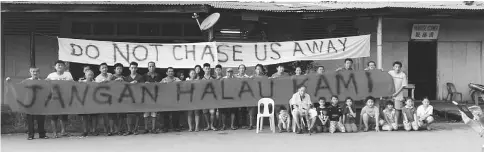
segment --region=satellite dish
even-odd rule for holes
[[[218,13],[214,13],[212,14],[205,19],[199,26],[200,26],[200,30],[204,31],[205,30],[209,29],[215,25],[219,19],[220,18],[220,14]],[[197,20],[198,22],[198,19]]]

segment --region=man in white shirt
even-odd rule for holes
[[[299,133],[301,132],[301,128],[299,120],[302,118],[306,118],[306,120],[309,120],[309,116],[308,112],[311,102],[309,94],[308,95],[305,91],[306,87],[304,86],[303,86],[299,88],[298,92],[295,93],[290,100],[290,108],[292,109],[292,113],[294,121],[296,122],[297,128],[299,128],[298,134]]]
[[[164,121],[162,132],[168,132],[168,131],[170,116],[171,114],[172,120],[171,122],[174,130],[174,131],[179,132],[180,130],[180,122],[179,124],[180,112],[178,111],[164,111],[166,112],[161,112],[162,117]],[[182,81],[180,79],[174,76],[175,74],[174,68],[170,67],[169,66],[166,73],[168,75],[159,82],[162,83],[170,83]]]
[[[100,73],[95,79],[95,82],[100,83],[105,83],[109,82],[112,78],[112,74],[110,73],[108,73],[108,65],[105,63],[101,63],[99,67]],[[102,117],[104,122],[104,129],[107,136],[112,136],[114,131],[114,120],[113,118],[110,122],[110,118],[109,116],[113,117],[115,115],[111,114],[101,114]],[[111,131],[109,130],[110,128],[111,130]]]
[[[401,71],[402,65],[402,63],[398,61],[397,61],[393,63],[393,70],[389,71],[388,73],[392,76],[394,83],[395,88],[395,92],[393,95],[393,99],[395,103],[396,114],[397,120],[396,118],[396,122],[399,122],[401,111],[404,105],[403,104],[404,98],[403,94],[403,90],[407,85],[408,81],[407,79],[407,75],[403,72]]]
[[[65,72],[65,62],[59,60],[55,62],[55,68],[56,72],[51,73],[47,76],[46,80],[56,80],[73,81],[73,78],[70,72]],[[51,121],[53,128],[53,138],[57,138],[58,137],[57,132],[57,121],[60,117],[61,132],[61,135],[64,136],[68,136],[68,135],[65,130],[67,124],[66,124],[68,120],[68,115],[53,115]]]
[[[434,120],[433,116],[433,107],[434,106],[430,105],[430,100],[429,102],[428,98],[424,98],[421,105],[417,108],[416,113],[418,121],[418,126],[421,127],[426,127],[427,130],[431,130],[430,125]]]

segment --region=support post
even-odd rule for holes
[[[30,37],[30,66],[33,67],[35,66],[35,36],[34,32],[31,32]]]
[[[213,29],[213,28],[212,26],[209,30],[208,28],[208,42],[212,42],[214,37],[213,34],[214,34]]]
[[[383,63],[382,58],[382,19],[384,19],[380,16],[378,17],[377,34],[377,69],[382,69],[382,61]]]

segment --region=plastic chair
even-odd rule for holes
[[[462,101],[462,93],[456,91],[456,89],[453,83],[446,83],[447,89],[448,94],[447,95],[446,100],[449,101],[453,101],[456,95],[459,95],[460,99],[459,101],[463,102]],[[450,96],[450,100],[449,98]]]
[[[274,106],[275,108],[274,100],[270,98],[263,98],[258,101],[258,102],[257,120],[256,133],[260,133],[258,132],[261,131],[263,125],[263,121],[264,117],[268,117],[270,122],[270,127],[274,134],[275,133],[275,129],[274,110]],[[263,113],[260,112],[261,106],[261,105],[265,107],[264,108]],[[272,105],[272,111],[269,111],[269,105]]]

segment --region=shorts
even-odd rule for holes
[[[156,114],[157,116],[156,112],[145,112],[143,115],[144,118],[146,118],[150,116],[154,118],[156,118]]]
[[[52,120],[56,121],[60,119],[60,120],[64,121],[68,121],[68,115],[52,115]]]
[[[309,112],[309,116],[311,119],[317,117],[317,115],[318,115],[316,110],[314,109],[310,109]]]
[[[418,125],[416,121],[412,121],[414,122],[409,122],[405,123],[405,122],[403,123],[404,125],[405,130],[409,131],[413,129],[413,130],[417,131],[419,129]]]
[[[214,114],[216,110],[216,109],[204,109],[202,110],[203,114],[209,114],[207,113]]]
[[[348,124],[344,124],[344,126],[347,132],[358,132],[358,129],[355,123],[350,123]]]
[[[419,125],[417,126],[422,127],[429,124],[428,122],[432,121],[433,123],[434,119],[432,116],[428,116],[425,120],[421,121],[422,122],[417,124]]]
[[[393,100],[395,105],[395,109],[400,110],[404,107],[404,102],[403,104],[404,100],[397,100],[395,99]]]
[[[338,130],[342,132],[346,132],[344,125],[338,121],[330,121],[330,125],[329,130],[330,133],[334,133],[337,129]]]

